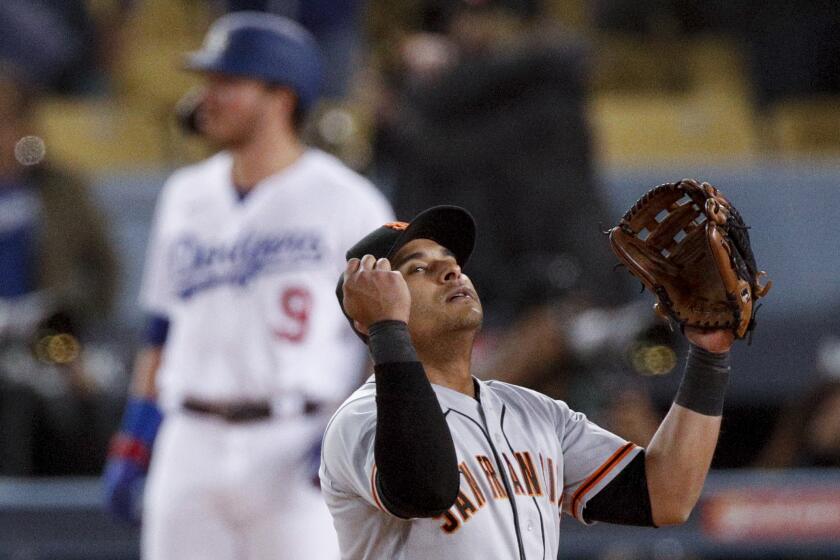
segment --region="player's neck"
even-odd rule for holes
[[[263,180],[286,169],[297,161],[305,151],[306,147],[295,135],[287,134],[276,134],[265,138],[256,138],[252,141],[237,147],[231,150],[233,158],[232,179],[238,190],[246,193]]]
[[[431,383],[449,388],[472,397],[476,396],[472,379],[471,366],[472,343],[474,335],[462,337],[456,336],[444,341],[425,347],[420,346],[416,348],[419,358]]]

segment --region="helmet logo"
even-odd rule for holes
[[[399,231],[403,231],[410,225],[406,222],[395,221],[397,222],[390,222],[383,225],[383,226],[393,230]]]

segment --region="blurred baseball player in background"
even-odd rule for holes
[[[461,271],[474,247],[475,227],[471,216],[461,208],[449,206],[428,209],[408,224],[387,224],[371,232],[347,252],[348,264],[338,288],[339,300],[358,333],[367,341],[375,366],[375,375],[346,401],[331,420],[325,435],[320,474],[323,492],[335,521],[344,559],[392,559],[475,558],[504,560],[555,559],[560,547],[560,515],[562,511],[586,523],[597,521],[647,526],[683,523],[699,497],[716,445],[729,370],[728,351],[734,339],[732,331],[685,329],[690,345],[683,381],[672,406],[646,450],[596,426],[561,402],[509,383],[477,380],[471,373],[472,346],[483,320],[483,309],[471,280]],[[498,273],[518,274],[516,269]]]
[[[145,347],[140,354],[121,430],[114,440],[104,476],[109,508],[121,517],[134,518],[146,465],[152,460],[142,508],[142,553],[146,559],[324,559],[337,557],[335,532],[313,476],[320,438],[327,416],[357,383],[365,354],[333,300],[335,279],[344,267],[343,250],[367,231],[392,217],[389,205],[371,184],[325,153],[304,146],[299,135],[302,121],[318,96],[321,74],[318,48],[310,34],[290,19],[241,11],[220,18],[209,31],[202,50],[188,57],[188,68],[203,73],[207,84],[193,121],[201,135],[223,150],[206,160],[173,173],[159,197],[148,253],[141,300],[150,317]]]

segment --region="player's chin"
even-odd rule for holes
[[[453,321],[457,323],[460,328],[480,328],[483,321],[483,309],[479,300],[473,300],[468,302],[463,302],[455,309],[451,309]]]
[[[204,122],[198,121],[198,129],[202,137],[208,142],[217,147],[224,147],[228,143],[225,136],[219,126],[214,123]]]

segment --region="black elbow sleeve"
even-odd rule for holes
[[[606,486],[588,501],[583,513],[585,521],[600,521],[608,523],[654,527],[645,469],[645,453],[641,452]]]
[[[376,365],[377,397],[377,423],[374,447],[374,454],[377,467],[377,487],[384,506],[399,517],[433,517],[445,511],[454,503],[460,484],[460,477],[454,445],[446,420],[421,364],[417,362],[396,362]]]

